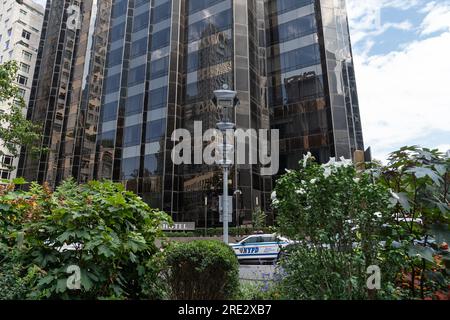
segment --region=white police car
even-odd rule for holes
[[[257,260],[261,261],[264,260],[275,260],[279,258],[281,250],[293,242],[283,237],[278,236],[274,234],[259,234],[255,235],[252,235],[245,238],[241,241],[235,244],[229,244],[234,251],[237,257],[240,262],[246,261]]]

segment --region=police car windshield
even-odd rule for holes
[[[276,242],[276,240],[274,237],[270,236],[264,236],[266,237],[260,236],[253,236],[243,241],[243,243],[247,244],[254,243],[274,242]]]
[[[251,237],[243,241],[243,243],[249,244],[252,243],[257,243],[264,242],[263,237],[259,236],[254,236],[256,237]]]

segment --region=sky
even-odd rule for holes
[[[347,0],[347,5],[353,49],[363,129],[366,147],[371,147],[374,158],[385,161],[389,153],[405,145],[419,145],[431,148],[438,148],[444,152],[450,149],[450,0]],[[33,0],[44,5],[47,0]]]
[[[351,32],[362,121],[366,147],[371,146],[373,157],[384,161],[389,153],[405,145],[419,145],[432,148],[438,148],[442,151],[450,150],[450,1],[446,0],[431,1],[421,0],[347,0],[347,6]]]

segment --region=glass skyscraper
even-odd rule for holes
[[[214,91],[226,84],[237,92],[240,101],[234,116],[238,129],[280,129],[281,173],[288,168],[295,168],[305,152],[310,151],[322,162],[334,157],[352,158],[354,150],[364,150],[347,20],[344,0],[108,0],[59,1],[48,1],[39,56],[39,67],[35,73],[34,88],[28,114],[29,118],[42,124],[44,136],[42,144],[47,150],[36,160],[23,149],[19,172],[28,180],[48,181],[53,187],[70,176],[82,183],[94,179],[110,179],[119,182],[140,195],[151,205],[171,213],[175,221],[194,221],[199,226],[205,225],[205,210],[208,226],[219,225],[219,197],[222,193],[222,175],[220,167],[205,165],[175,165],[170,157],[174,144],[171,138],[174,129],[185,129],[193,134],[200,120],[204,131],[214,128],[219,118],[219,111],[212,101]],[[230,179],[230,196],[234,196],[233,224],[251,222],[252,212],[259,208],[269,212],[273,177],[260,175],[260,165],[234,165]],[[81,23],[73,28],[73,5],[79,6]],[[247,153],[257,146],[247,140]]]

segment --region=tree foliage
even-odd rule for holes
[[[447,288],[450,271],[450,253],[447,246],[450,241],[449,223],[450,219],[450,159],[438,151],[414,146],[404,147],[390,155],[388,165],[373,171],[378,178],[380,183],[390,189],[391,193],[390,201],[393,215],[392,224],[392,231],[388,239],[405,244],[400,249],[406,258],[403,262],[405,269],[404,279],[405,285],[410,291],[408,297],[425,299],[443,288]]]
[[[45,298],[82,299],[117,298],[127,299],[154,298],[147,295],[156,290],[149,290],[149,286],[144,279],[155,279],[156,267],[152,260],[158,251],[155,242],[156,238],[162,236],[161,223],[171,220],[165,213],[152,209],[137,196],[131,192],[125,191],[122,185],[109,182],[91,182],[85,185],[78,185],[70,180],[65,182],[53,192],[46,185],[42,186],[33,184],[28,192],[15,191],[10,187],[3,187],[0,196],[2,239],[3,249],[8,248],[2,259],[18,263],[23,268],[22,277],[32,269],[38,268],[38,280],[33,288],[28,291],[26,298],[40,299]],[[79,289],[68,286],[71,281],[71,266],[79,267],[81,278]]]
[[[388,165],[366,164],[366,169],[357,172],[349,160],[342,159],[336,162],[334,158],[326,165],[316,164],[310,155],[305,156],[298,170],[290,171],[279,179],[272,201],[278,212],[279,232],[301,242],[288,250],[282,265],[286,276],[282,283],[285,295],[290,298],[311,299],[354,299],[377,298],[402,299],[440,299],[448,296],[450,256],[447,244],[450,240],[449,217],[450,160],[436,150],[416,147],[404,147],[390,155]],[[366,270],[369,265],[379,266],[382,273],[381,291],[368,290],[365,281],[368,277]]]
[[[380,255],[383,249],[380,237],[384,225],[389,215],[389,191],[384,186],[374,183],[371,175],[365,172],[357,172],[351,161],[333,159],[326,165],[318,165],[311,156],[307,155],[301,163],[301,169],[289,171],[277,183],[276,190],[273,195],[273,203],[278,212],[279,233],[301,242],[289,250],[282,264],[285,275],[283,282],[285,297],[297,299],[368,299],[374,294],[368,290],[366,284],[367,268],[372,265],[383,265]]]
[[[41,126],[26,119],[25,115],[26,105],[24,100],[19,91],[19,87],[15,83],[18,70],[17,62],[10,61],[0,65],[0,103],[9,106],[7,111],[0,114],[0,156],[4,152],[14,157],[18,156],[20,152],[20,147],[26,147],[33,155],[38,154],[41,150],[46,151],[39,147],[41,136]]]

